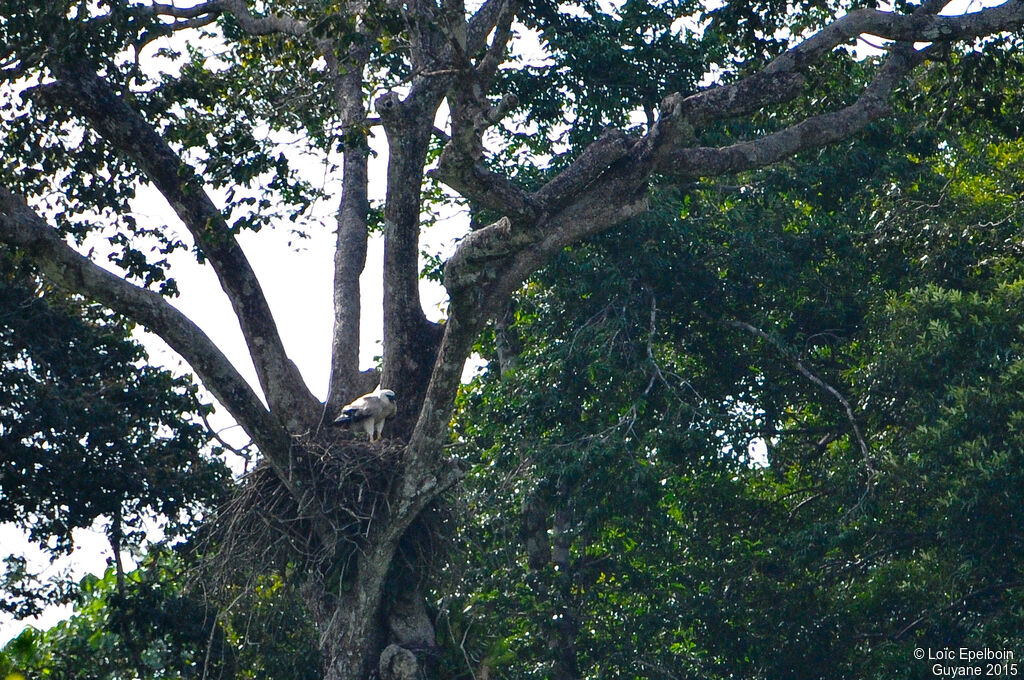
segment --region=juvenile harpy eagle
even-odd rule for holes
[[[335,425],[350,425],[357,429],[361,428],[367,435],[371,442],[379,439],[386,419],[396,413],[395,394],[391,389],[382,389],[378,386],[375,391],[361,396],[342,408],[340,415],[334,421]]]

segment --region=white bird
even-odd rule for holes
[[[379,440],[386,419],[396,413],[395,394],[391,389],[381,389],[379,385],[375,391],[361,396],[342,408],[340,415],[334,421],[335,425],[350,425],[361,428],[367,435],[370,441]]]

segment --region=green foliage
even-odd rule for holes
[[[666,91],[693,91],[708,62],[700,40],[694,38],[694,32],[683,27],[680,18],[700,11],[700,4],[689,0],[670,0],[654,2],[627,2],[613,8],[593,2],[554,3],[541,0],[528,3],[528,11],[523,13],[525,25],[538,33],[547,57],[539,64],[536,59],[520,68],[503,71],[507,81],[500,85],[502,91],[516,94],[527,123],[536,126],[543,136],[523,135],[521,142],[565,135],[560,141],[573,145],[593,139],[603,126],[629,124],[629,112],[655,108]]]
[[[1019,541],[1024,480],[1020,226],[1024,148],[1020,139],[1020,37],[1004,36],[929,65],[893,119],[871,126],[861,139],[722,184],[656,185],[646,217],[565,251],[519,292],[508,329],[495,328],[477,347],[491,365],[460,397],[456,448],[470,467],[463,503],[462,554],[433,585],[442,604],[445,675],[464,678],[484,669],[493,677],[894,678],[921,675],[912,648],[966,645],[1022,649]],[[225,468],[204,455],[193,385],[149,366],[124,321],[95,306],[44,288],[20,260],[0,258],[0,521],[18,522],[55,553],[70,550],[72,529],[106,522],[112,542],[138,541],[144,520],[160,517],[171,535],[188,532],[229,482]],[[367,128],[342,125],[326,82],[328,72],[310,40],[246,35],[226,13],[206,46],[168,47],[156,40],[168,30],[127,0],[98,3],[7,0],[0,24],[0,56],[5,80],[39,67],[39,84],[68,63],[94,67],[148,119],[223,202],[223,215],[235,233],[288,221],[301,233],[319,191],[297,175],[296,158],[308,153],[329,167],[338,151],[366,146]],[[665,92],[695,92],[708,77],[727,81],[769,61],[796,35],[819,28],[840,6],[832,2],[728,2],[711,9],[691,0],[609,3],[529,1],[520,27],[539,36],[544,58],[515,55],[490,95],[515,94],[519,101],[491,162],[528,188],[562,168],[607,125],[642,130]],[[156,551],[134,572],[87,578],[80,586],[38,582],[19,555],[8,558],[0,607],[23,615],[78,592],[76,615],[49,632],[27,631],[0,653],[0,672],[43,677],[317,677],[313,632],[283,574],[269,575],[218,613],[186,585],[184,558]],[[48,217],[79,243],[95,232],[110,240],[113,263],[143,284],[173,295],[166,257],[187,246],[166,229],[141,226],[130,214],[141,172],[47,95],[42,84],[1,105],[0,184],[44,201]],[[273,4],[337,39],[336,56],[361,46],[369,49],[368,88],[405,88],[413,70],[404,19],[389,3],[365,3],[363,33],[328,0],[291,0]],[[702,142],[724,143],[784,127],[796,117],[847,105],[871,75],[872,63],[841,54],[813,68],[807,78],[834,93],[700,131]],[[498,371],[500,334],[510,331],[521,350]],[[426,203],[454,203],[436,184],[427,184]],[[443,263],[429,255],[425,275],[440,280]],[[152,71],[138,68],[146,49],[157,57]]]
[[[113,0],[94,7],[70,0],[45,4],[13,0],[5,5],[5,19],[0,28],[1,58],[13,67],[0,76],[5,82],[26,71],[38,70],[43,81],[69,65],[93,69],[160,131],[178,155],[200,173],[209,187],[224,191],[224,216],[234,231],[259,230],[273,223],[292,223],[300,236],[310,227],[309,208],[324,193],[300,177],[294,166],[302,154],[317,154],[325,164],[324,154],[335,144],[326,89],[315,82],[324,69],[314,68],[311,46],[272,38],[237,41],[231,50],[217,57],[188,45],[183,54],[163,45],[169,27],[132,2]],[[79,242],[97,232],[111,244],[110,260],[146,286],[158,284],[162,294],[175,295],[177,285],[167,279],[168,255],[187,247],[170,228],[139,224],[131,208],[143,176],[132,159],[116,152],[104,139],[62,105],[59,94],[49,99],[47,87],[22,83],[12,89],[18,94],[0,106],[3,134],[0,139],[0,179],[8,189],[28,196],[43,197],[47,217]],[[141,68],[143,54],[148,68]]]
[[[146,354],[131,337],[131,326],[105,309],[45,288],[22,261],[0,252],[0,398],[0,487],[5,501],[0,507],[0,520],[21,526],[35,543],[56,556],[73,550],[72,531],[106,522],[110,536],[125,548],[138,543],[144,535],[143,521],[159,518],[168,538],[192,529],[201,514],[225,492],[231,475],[219,458],[203,453],[209,436],[195,414],[210,407],[200,404],[192,381],[145,364]],[[24,562],[13,555],[8,561],[5,594],[0,603],[2,609],[23,616],[35,613],[42,602],[67,599],[67,583],[34,588]]]
[[[16,672],[28,678],[111,680],[130,677],[146,680],[209,677],[248,679],[286,677],[307,680],[319,677],[320,667],[312,642],[313,637],[293,600],[286,597],[279,581],[255,590],[245,605],[218,611],[188,577],[188,555],[156,547],[134,571],[120,579],[112,567],[101,578],[89,575],[80,583],[74,615],[45,632],[30,627],[0,650],[0,678]]]
[[[1020,440],[1023,272],[1019,263],[1021,145],[982,124],[955,139],[897,118],[870,130],[864,139],[723,185],[659,193],[659,210],[617,231],[567,251],[519,292],[510,326],[484,339],[478,348],[490,366],[459,398],[458,436],[474,466],[467,481],[464,567],[452,570],[448,611],[452,675],[486,667],[494,678],[551,678],[574,662],[583,678],[877,678],[920,677],[926,667],[912,656],[915,647],[1021,648],[1019,534],[1024,455]],[[512,365],[498,371],[497,334],[515,335],[522,348]],[[807,372],[851,403],[869,460],[839,400]],[[570,557],[563,565],[552,555],[562,541]],[[549,544],[546,556],[535,551],[538,535]]]

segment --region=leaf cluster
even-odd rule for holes
[[[79,585],[74,615],[45,632],[30,627],[0,650],[0,674],[22,673],[29,678],[112,680],[125,677],[153,680],[190,677],[255,678],[290,677],[304,680],[319,677],[319,666],[306,622],[296,615],[299,610],[279,581],[269,581],[243,599],[240,595],[231,608],[218,608],[189,577],[191,558],[187,552],[155,546],[137,568],[119,579],[113,567],[101,576],[87,576]]]

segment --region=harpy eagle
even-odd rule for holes
[[[379,439],[386,419],[396,413],[395,394],[391,389],[381,389],[379,385],[375,391],[361,396],[342,408],[340,415],[334,421],[334,425],[351,425],[355,428],[361,428],[367,435],[371,442]]]

